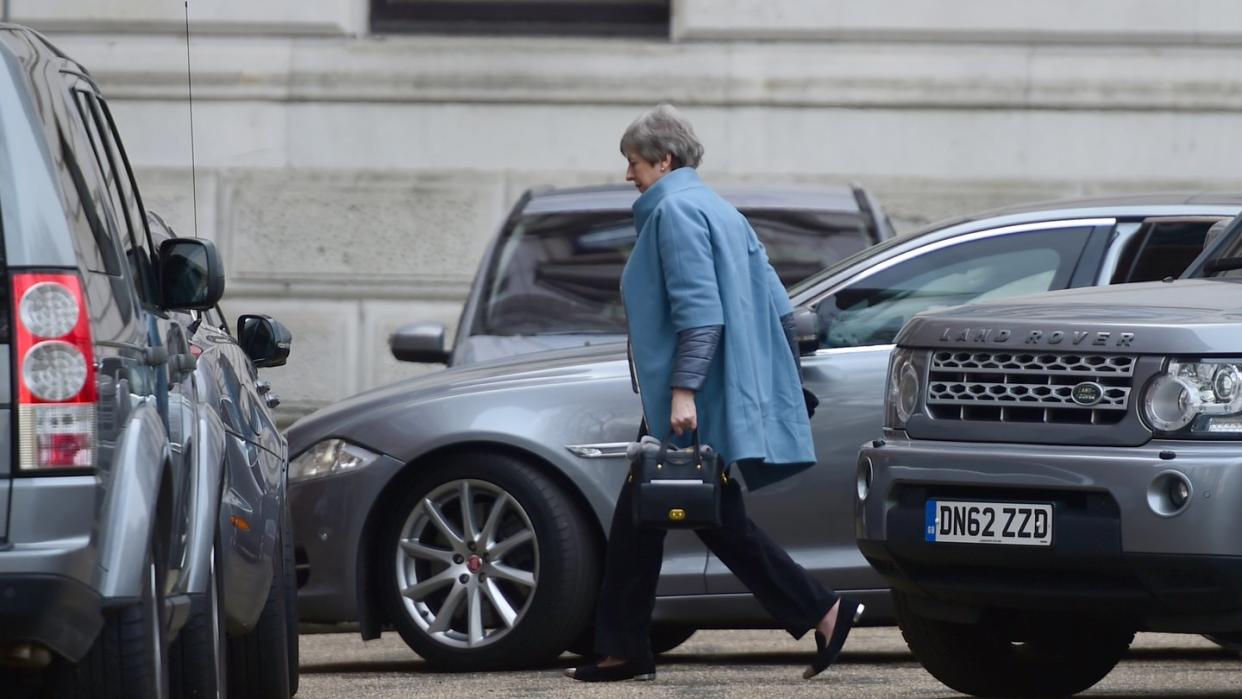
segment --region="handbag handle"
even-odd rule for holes
[[[695,464],[701,468],[702,464],[702,450],[699,433],[697,427],[691,431],[694,442],[694,454]],[[674,436],[671,432],[662,442],[657,458],[657,464],[663,464],[666,458]]]

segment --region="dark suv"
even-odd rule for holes
[[[286,444],[274,427],[255,367],[279,365],[288,354],[289,333],[271,318],[244,315],[238,323],[240,343],[233,341],[215,307],[223,291],[223,268],[210,241],[178,238],[146,211],[107,104],[87,71],[28,28],[0,24],[0,226],[5,302],[0,308],[0,411],[0,655],[0,677],[6,696],[41,690],[53,696],[112,697],[217,696],[227,673],[235,696],[278,697],[291,695],[297,678],[289,587],[292,577],[285,498]]]

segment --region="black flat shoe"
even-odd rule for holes
[[[842,649],[849,634],[854,625],[859,621],[866,606],[856,601],[841,599],[838,614],[831,638],[827,639],[817,631],[815,637],[817,648],[817,653],[811,665],[803,672],[803,678],[808,680],[823,672],[835,662]]]
[[[565,670],[565,675],[570,678],[585,682],[615,682],[632,680],[637,681],[655,680],[655,669],[653,661],[643,663],[628,661],[619,664],[603,667],[596,665],[589,665]]]

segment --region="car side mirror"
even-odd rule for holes
[[[449,364],[450,353],[445,346],[446,327],[442,324],[421,322],[405,325],[396,330],[389,338],[390,351],[395,358],[401,361],[412,362]]]
[[[239,316],[237,323],[237,336],[239,346],[257,368],[284,366],[290,353],[292,334],[283,324],[265,315],[247,314]]]
[[[805,355],[814,354],[821,346],[820,338],[822,322],[816,310],[801,308],[795,311],[794,319],[796,336],[800,354]]]
[[[159,278],[161,307],[168,310],[179,309],[207,310],[215,306],[223,296],[225,283],[224,267],[214,243],[203,239],[175,238],[161,242],[158,252]]]

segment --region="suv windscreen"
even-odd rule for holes
[[[631,213],[595,211],[529,215],[521,217],[502,238],[491,260],[473,334],[500,335],[583,334],[625,334],[625,315],[620,294],[620,275],[636,239]],[[869,246],[871,242],[861,217],[844,212],[781,210],[743,210],[787,288],[832,263]]]
[[[1209,237],[1205,247],[1209,248],[1216,243],[1216,235],[1230,235],[1229,239],[1222,242],[1218,248],[1212,253],[1212,257],[1196,269],[1191,276],[1200,277],[1242,279],[1242,215]],[[1213,263],[1221,266],[1219,270],[1212,270]]]

